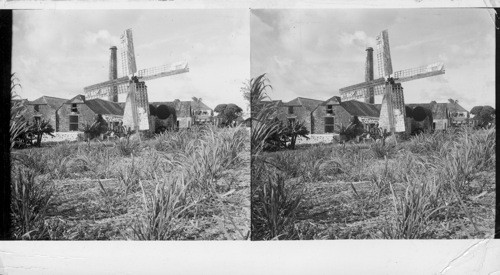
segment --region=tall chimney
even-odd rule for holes
[[[366,48],[367,54],[366,60],[365,75],[365,82],[368,82],[374,80],[374,75],[373,54],[373,48],[371,47]],[[366,99],[365,97],[365,102],[368,103],[374,104],[374,88],[372,88],[374,87],[368,88],[368,93]]]
[[[117,79],[117,47],[113,45],[110,49],[111,53],[110,55],[109,74],[109,80],[112,80]],[[110,90],[110,94],[108,96],[109,101],[118,102],[117,86],[112,86]]]

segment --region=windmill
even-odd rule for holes
[[[444,74],[445,72],[443,63],[436,63],[429,65],[393,72],[388,36],[388,30],[383,30],[378,37],[377,35],[376,42],[377,58],[379,74],[380,78],[368,81],[370,79],[365,75],[365,82],[346,87],[340,89],[340,94],[343,101],[355,99],[368,98],[373,99],[373,95],[384,95],[380,112],[379,125],[382,129],[388,130],[392,133],[405,131],[405,111],[404,98],[401,83],[413,80]]]
[[[164,65],[141,70],[137,70],[135,58],[132,33],[132,29],[128,29],[120,36],[121,44],[121,62],[123,71],[126,76],[117,79],[116,68],[116,47],[111,47],[110,74],[110,80],[83,88],[87,99],[101,98],[107,97],[114,101],[118,100],[117,94],[127,93],[127,97],[124,110],[123,125],[136,131],[149,129],[149,105],[147,95],[147,88],[145,81],[188,72],[189,68],[187,62],[181,62],[170,65]]]

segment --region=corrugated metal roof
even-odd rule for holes
[[[376,117],[379,117],[380,113],[380,111],[378,107],[374,104],[370,104],[354,100],[349,100],[351,101],[346,101],[340,102],[340,106],[341,106],[350,114],[354,116]]]
[[[33,105],[48,105],[52,108],[57,110],[60,107],[68,100],[66,99],[59,98],[55,97],[47,96],[43,96],[33,101],[29,101],[28,104]]]
[[[85,101],[85,103],[91,110],[97,114],[106,115],[116,115],[123,116],[124,111],[123,107],[120,106],[120,104],[113,102],[101,99],[91,99],[93,100],[89,100]]]
[[[310,112],[314,111],[315,108],[323,102],[324,101],[314,99],[299,97],[296,98],[284,104],[286,106],[301,106],[303,107]]]

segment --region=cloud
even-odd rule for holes
[[[343,45],[348,46],[354,46],[361,47],[374,46],[376,41],[374,37],[370,37],[363,31],[356,31],[352,34],[348,33],[342,33],[340,36],[340,41]]]
[[[84,37],[84,41],[88,46],[92,46],[98,44],[105,44],[110,46],[115,45],[113,46],[118,46],[120,42],[119,36],[115,36],[111,35],[109,31],[101,29],[102,30],[100,30],[96,32],[86,32]]]

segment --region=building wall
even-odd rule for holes
[[[284,123],[288,123],[289,118],[290,119],[296,119],[296,121],[300,121],[303,122],[308,131],[311,132],[313,125],[311,118],[312,118],[311,113],[305,108],[301,106],[294,106],[293,109],[293,114],[289,114],[288,111],[288,106],[282,106],[284,107],[279,107],[278,114],[278,119]]]
[[[314,130],[313,134],[326,134],[325,129],[325,117],[329,117],[334,116],[334,132],[338,134],[339,127],[343,126],[346,127],[350,124],[352,117],[342,106],[338,105],[333,105],[333,115],[326,113],[327,105],[319,105],[313,113],[314,123]]]
[[[185,128],[190,128],[193,124],[193,118],[191,117],[178,117],[177,120],[178,124],[178,128],[180,129]]]
[[[36,106],[38,106],[38,111],[35,111],[35,106],[36,105],[27,105],[27,111],[25,115],[25,116],[29,121],[31,124],[34,120],[35,115],[36,116],[40,116],[42,118],[41,119],[49,121],[50,125],[57,131],[59,121],[58,120],[57,110],[54,109],[48,105],[37,105]]]
[[[449,120],[447,119],[435,119],[433,120],[434,126],[434,130],[445,130],[450,126],[449,124]]]
[[[87,123],[91,124],[94,122],[96,115],[88,106],[82,103],[77,103],[77,112],[72,114],[71,109],[72,104],[65,104],[59,108],[58,112],[59,116],[59,132],[69,132],[69,119],[70,115],[78,115],[79,119],[78,120],[78,130],[83,132],[83,128],[82,124]]]

